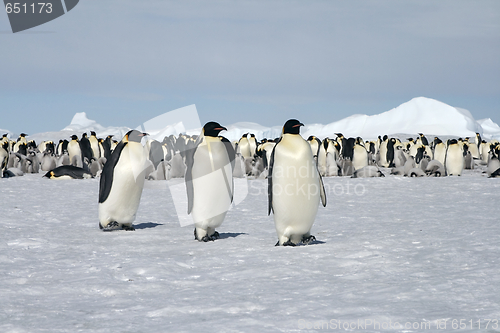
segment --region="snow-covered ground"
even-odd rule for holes
[[[267,215],[267,184],[265,180],[249,180],[249,193],[245,200],[230,211],[219,230],[222,239],[204,244],[194,240],[192,226],[180,228],[167,181],[147,181],[135,224],[136,232],[119,231],[106,233],[98,230],[97,205],[99,179],[56,181],[44,179],[40,173],[0,180],[0,277],[0,332],[313,332],[315,326],[330,331],[371,332],[500,332],[500,232],[498,196],[500,192],[500,179],[489,179],[478,169],[464,171],[463,177],[423,178],[389,177],[368,179],[324,178],[328,196],[327,208],[320,207],[312,232],[317,238],[316,244],[294,247],[274,247],[277,240],[272,216]],[[454,329],[461,321],[465,329]]]

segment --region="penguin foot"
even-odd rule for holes
[[[289,240],[287,242],[283,243],[283,246],[295,246],[297,245]]]
[[[302,243],[307,245],[308,244],[311,242],[316,240],[315,236],[311,235],[310,235],[307,237],[304,236],[302,239]]]
[[[213,237],[209,237],[206,235],[200,240],[204,242],[214,241],[215,240],[211,238]]]
[[[135,228],[132,226],[130,226],[122,225],[122,229],[126,231],[135,231]]]
[[[215,240],[220,238],[220,236],[218,232],[216,231],[215,230],[214,234],[213,234],[209,237],[213,239],[211,240]]]
[[[119,229],[120,227],[119,223],[115,221],[111,222],[109,224],[102,228],[102,230],[106,232],[107,231],[111,231]],[[103,226],[101,225],[100,225],[101,227]]]

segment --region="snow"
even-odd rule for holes
[[[497,123],[493,122],[490,118],[488,118],[484,119],[478,120],[478,122],[481,126],[482,127],[484,136],[488,138],[489,139],[495,139],[500,140],[500,127]]]
[[[386,178],[354,179],[344,177],[324,178],[329,205],[320,207],[312,232],[318,240],[315,244],[295,247],[274,247],[277,238],[272,217],[267,215],[267,182],[263,180],[248,180],[248,197],[230,211],[219,230],[222,239],[204,244],[194,240],[192,226],[180,228],[169,189],[170,181],[147,181],[135,223],[136,232],[120,231],[105,233],[98,229],[97,210],[99,179],[58,181],[45,179],[39,174],[0,180],[1,237],[0,246],[0,332],[11,332],[314,332],[314,325],[328,325],[332,331],[335,323],[362,323],[431,325],[431,329],[380,329],[370,325],[339,331],[368,332],[392,331],[399,332],[454,332],[452,320],[465,319],[466,327],[459,332],[485,331],[486,319],[500,319],[499,269],[500,247],[497,237],[500,233],[498,196],[500,179],[487,179],[481,169],[465,170],[462,177],[424,178],[391,177],[385,169]]]

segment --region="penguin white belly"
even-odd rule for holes
[[[354,170],[358,170],[368,165],[368,154],[365,148],[358,145],[354,146],[353,158],[352,162]]]
[[[286,141],[278,144],[275,149],[272,176],[272,203],[275,225],[279,240],[281,245],[289,239],[294,243],[299,243],[304,235],[308,235],[314,222],[318,209],[320,198],[320,184],[318,172],[316,168],[310,147],[301,137],[290,136]]]
[[[454,147],[449,147],[448,150],[446,157],[446,165],[447,175],[461,175],[465,165],[465,159],[464,161],[463,151],[460,147],[456,146],[452,146]]]
[[[435,150],[434,155],[434,159],[438,161],[442,164],[444,165],[445,163],[446,152],[446,148],[444,144],[437,144]]]
[[[380,154],[379,166],[384,167],[388,167],[389,165],[387,159],[387,142],[383,141],[381,145],[379,150]]]
[[[130,147],[134,144],[130,143],[121,153],[120,158],[113,171],[113,180],[110,192],[107,198],[103,203],[99,203],[99,218],[101,225],[105,227],[109,223],[115,221],[121,224],[131,225],[135,218],[140,201],[145,179],[144,173],[145,163],[145,156],[141,144],[139,149],[135,147]]]
[[[216,228],[221,225],[231,204],[233,191],[232,176],[232,170],[227,151],[224,144],[217,138],[205,137],[205,141],[197,147],[194,158],[194,163],[192,169],[193,193],[193,202],[192,215],[196,228],[200,228],[206,230],[209,228]]]

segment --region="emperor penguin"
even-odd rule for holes
[[[126,133],[124,137],[116,147],[104,166],[101,174],[99,192],[99,202],[98,206],[99,218],[99,228],[108,231],[117,229],[134,230],[132,224],[135,219],[144,185],[145,177],[145,165],[147,157],[143,146],[141,142],[142,137],[148,134],[136,130],[132,130]]]
[[[244,133],[246,134],[243,134],[238,143],[238,146],[240,154],[246,159],[248,158],[252,158],[253,156],[251,152],[251,149],[249,141],[247,137],[248,133]]]
[[[294,246],[301,242],[306,244],[316,239],[310,232],[316,216],[320,200],[326,207],[326,197],[322,180],[315,163],[310,145],[300,135],[300,127],[305,125],[295,119],[290,119],[284,124],[281,138],[274,148],[271,158],[268,179],[268,215],[273,211],[278,240],[277,245]]]
[[[83,162],[84,161],[88,160],[87,161],[90,165],[90,162],[94,156],[90,141],[89,140],[87,136],[87,133],[83,133],[81,138],[79,142],[80,146],[81,154]]]
[[[0,146],[0,178],[2,177],[3,173],[7,168],[8,161],[9,157],[9,154],[7,150],[8,145],[7,141]]]
[[[500,177],[500,163],[499,159],[500,153],[500,145],[497,145],[497,146],[491,149],[491,157],[489,160],[487,167],[487,173],[488,177],[492,178],[496,177]]]
[[[321,141],[315,136],[309,136],[309,138],[307,140],[311,148],[311,150],[313,154],[313,156],[317,156],[321,145]]]
[[[380,167],[387,167],[390,165],[389,164],[387,160],[388,147],[387,149],[388,141],[388,136],[386,135],[384,135],[383,140],[380,142],[379,155],[380,158],[378,162]]]
[[[248,138],[249,143],[250,151],[252,157],[256,154],[257,150],[257,145],[258,147],[257,141],[255,135],[256,134],[250,133],[250,138]]]
[[[226,138],[219,136],[220,132],[227,129],[216,122],[211,121],[205,124],[192,149],[186,151],[186,170],[185,179],[188,201],[188,214],[191,214],[195,224],[194,235],[196,240],[207,242],[219,238],[219,234],[215,229],[221,225],[232,203],[234,190],[233,175],[235,152],[230,142]]]
[[[91,135],[88,139],[90,143],[93,154],[93,157],[97,160],[101,157],[99,145],[99,142],[96,136],[96,132],[92,131],[91,130]]]
[[[72,135],[71,138],[72,140],[69,142],[67,147],[69,155],[71,165],[77,166],[78,167],[82,167],[83,165],[82,153],[78,139],[77,135]]]
[[[352,163],[354,170],[354,171],[359,170],[367,166],[368,166],[368,153],[365,147],[357,143],[356,143],[353,148],[353,154]]]
[[[43,176],[52,179],[88,179],[93,177],[91,173],[82,168],[77,167],[70,165],[62,166],[57,167],[50,171]]]
[[[447,149],[445,144],[443,143],[441,139],[437,138],[435,138],[434,143],[434,159],[438,161],[442,164],[444,165],[445,164],[446,150]]]
[[[446,175],[454,175],[461,176],[463,170],[465,166],[464,152],[463,147],[463,143],[459,142],[455,139],[451,139],[453,140],[449,140],[446,155],[445,163]]]

